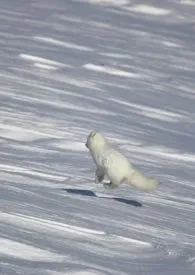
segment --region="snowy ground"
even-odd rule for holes
[[[21,1],[9,0],[0,2],[0,198],[0,275],[18,274],[33,275],[172,275],[195,275],[195,90],[195,2],[187,0],[151,1],[101,0],[39,0]],[[102,187],[94,184],[94,166],[84,144],[89,131],[96,129],[101,131],[144,172],[159,179],[164,184],[154,193],[146,193],[134,190],[125,185],[117,190],[106,190]]]

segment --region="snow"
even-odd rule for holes
[[[88,51],[86,52],[90,51],[92,52],[95,51],[91,48],[68,42],[64,42],[48,37],[43,37],[35,36],[34,39],[42,42],[55,45],[64,47],[73,49],[83,51]]]
[[[18,242],[7,239],[3,238],[5,239],[0,239],[0,246],[1,244],[0,253],[3,255],[7,255],[7,257],[19,258],[24,260],[33,261],[46,261],[59,260],[60,262],[64,260],[63,258],[58,255],[55,255],[55,253],[52,253],[29,245],[23,244],[20,242]]]
[[[35,56],[24,54],[20,54],[20,56],[19,54],[20,58],[27,60],[41,63],[45,63],[45,65],[54,65],[60,67],[65,67],[65,65],[59,62],[54,61],[47,59]]]
[[[195,39],[194,18],[195,10],[194,1],[171,1],[83,0],[47,0],[19,1],[9,0],[0,3],[0,149],[0,274],[5,275],[20,274],[35,275],[144,275],[193,275],[195,271],[195,189],[194,178],[195,148],[195,114],[194,107],[195,97],[194,84],[195,58],[194,47]],[[85,144],[87,136],[91,130],[103,131],[111,143],[118,148],[140,169],[146,174],[157,178],[162,184],[155,192],[147,193],[132,189],[124,184],[117,190],[104,189],[102,185],[94,185],[94,165]]]
[[[111,6],[115,5],[118,6],[130,4],[132,2],[129,0],[76,0],[79,1],[84,2],[84,1],[89,3],[92,4],[107,6]]]
[[[104,73],[109,74],[114,76],[129,77],[136,78],[140,78],[140,76],[136,74],[128,72],[122,70],[118,70],[114,68],[110,67],[100,66],[92,64],[85,64],[82,66],[88,70],[90,70]]]
[[[145,14],[156,16],[161,16],[170,14],[172,12],[169,10],[163,9],[152,6],[146,5],[135,5],[130,8],[131,11]]]
[[[190,5],[195,5],[195,2],[192,0],[181,0],[180,2],[181,4]]]

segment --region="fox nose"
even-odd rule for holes
[[[86,144],[85,142],[85,146],[88,148],[87,142]]]

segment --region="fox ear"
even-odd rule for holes
[[[96,134],[96,132],[94,131],[92,131],[89,136],[92,137],[94,137]]]

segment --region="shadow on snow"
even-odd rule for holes
[[[92,190],[79,189],[63,188],[62,190],[67,192],[68,193],[76,195],[80,195],[84,196],[95,197],[105,199],[109,199],[113,200],[130,205],[136,207],[142,207],[142,204],[140,202],[133,200],[127,199],[116,197],[107,197],[96,195],[95,192],[91,191]]]

